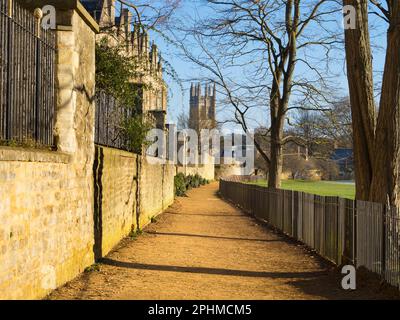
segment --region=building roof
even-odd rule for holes
[[[341,161],[354,158],[353,157],[353,149],[349,148],[338,148],[340,149],[335,149],[331,157],[331,160],[336,161]]]
[[[103,0],[81,0],[81,3],[94,19],[97,21],[100,19],[100,16],[103,4]]]

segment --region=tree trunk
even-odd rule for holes
[[[281,179],[283,163],[283,146],[282,148],[284,123],[292,89],[292,80],[296,65],[297,47],[297,30],[300,17],[300,1],[286,1],[286,28],[289,38],[288,46],[286,52],[281,58],[278,69],[274,74],[274,83],[272,87],[270,99],[271,131],[271,140],[270,173],[268,183],[268,187],[277,189],[281,187]],[[280,82],[283,74],[283,84],[281,89]],[[287,68],[285,68],[287,60]],[[283,92],[280,94],[280,89]]]
[[[375,155],[373,177],[370,196],[370,200],[376,202],[385,203],[389,202],[393,206],[399,205],[399,177],[400,135],[399,129],[400,97],[400,3],[392,0],[390,22],[387,38],[387,47],[385,67],[383,78],[381,100],[375,140]]]
[[[343,0],[344,5],[351,5],[355,7],[356,11],[356,29],[351,29],[345,30],[345,39],[347,67],[352,115],[355,170],[356,190],[356,198],[359,200],[369,200],[371,184],[373,175],[374,145],[375,113],[374,93],[373,92],[372,61],[368,23],[368,2],[363,0]]]
[[[275,103],[275,107],[272,107],[271,112],[271,132],[270,155],[269,177],[268,180],[268,187],[272,188],[277,189],[281,187],[281,182],[282,166],[283,162],[282,159],[282,141],[283,129],[284,117],[279,116],[278,108],[279,104]]]
[[[269,171],[268,187],[272,188],[277,189],[281,187],[282,162],[282,147],[280,143],[277,143],[273,141],[271,141],[271,163]]]

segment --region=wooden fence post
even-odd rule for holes
[[[336,228],[337,226],[336,235],[336,257],[336,261],[339,266],[341,263],[341,258],[342,254],[341,250],[341,246],[340,242],[341,242],[340,222],[340,201],[339,197],[336,197]]]
[[[358,221],[358,201],[355,201],[354,203],[353,218],[353,252],[354,256],[353,258],[355,267],[357,268],[358,266],[358,254],[357,241],[358,233],[357,235]]]
[[[381,273],[382,271],[382,276],[385,280],[386,266],[386,236],[387,226],[386,228],[387,222],[387,213],[391,211],[391,207],[389,203],[388,205],[384,206],[383,207],[382,216],[383,214],[382,221],[382,262],[381,266],[382,268]]]

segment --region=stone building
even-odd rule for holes
[[[216,121],[216,85],[205,85],[205,92],[203,96],[202,93],[201,84],[192,84],[190,92],[190,106],[189,127],[197,132],[199,137],[202,129],[215,129],[217,124]]]
[[[139,90],[140,110],[151,119],[155,127],[161,129],[165,129],[166,122],[167,102],[167,86],[163,79],[162,60],[157,47],[154,43],[149,44],[149,36],[146,30],[134,22],[132,14],[128,8],[120,8],[120,16],[116,16],[116,0],[83,0],[82,3],[86,9],[98,23],[100,27],[100,33],[97,37],[97,42],[105,38],[111,46],[120,46],[122,54],[131,59],[135,59],[138,63],[138,69],[137,77],[131,81]]]

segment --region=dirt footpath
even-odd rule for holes
[[[188,198],[179,198],[169,210],[159,217],[158,222],[148,227],[143,234],[134,240],[126,239],[100,264],[100,270],[86,273],[54,292],[49,298],[55,299],[254,299],[377,299],[393,297],[393,289],[382,289],[377,280],[358,281],[358,291],[348,293],[340,288],[340,274],[302,247],[271,231],[252,218],[245,215],[239,210],[218,198],[217,194],[218,184],[214,184],[189,192]]]

